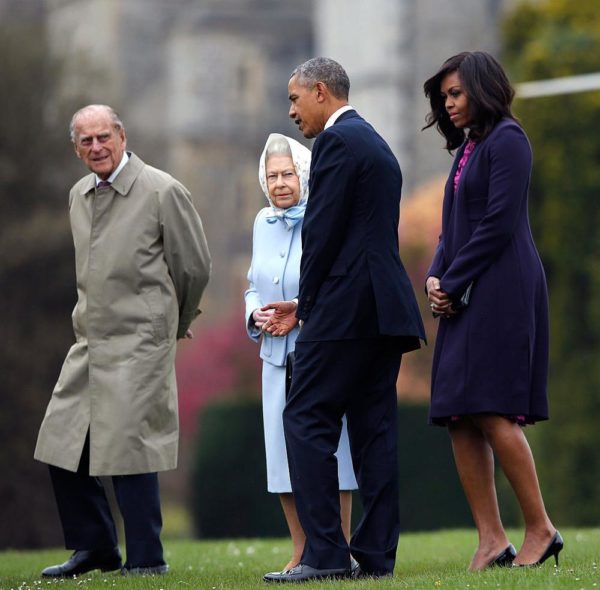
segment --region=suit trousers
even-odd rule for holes
[[[65,548],[75,550],[101,550],[116,547],[118,543],[116,529],[104,488],[100,478],[89,475],[89,433],[85,443],[77,473],[50,465],[49,468],[65,539]],[[111,476],[116,498],[124,523],[126,547],[126,568],[148,567],[164,565],[163,550],[160,535],[162,524],[158,477],[157,473]]]
[[[316,568],[350,568],[350,551],[365,572],[376,575],[391,573],[394,569],[399,533],[399,513],[397,447],[397,408],[396,383],[404,344],[401,338],[379,337],[367,339],[309,342],[297,341],[293,379],[283,418],[292,485],[298,514],[307,538],[301,562]],[[334,454],[338,446],[344,412],[346,413],[351,452],[364,512],[348,546],[341,527],[337,462]]]

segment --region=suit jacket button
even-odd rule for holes
[[[279,277],[275,276],[277,277],[274,277],[272,281],[274,285],[279,283]]]

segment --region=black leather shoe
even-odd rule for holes
[[[386,577],[392,577],[393,574],[391,572],[383,573],[369,573],[364,571],[356,560],[352,559],[351,568],[351,578],[354,579],[367,579],[365,578],[374,579]]]
[[[495,558],[488,563],[487,567],[510,567],[516,555],[516,551],[515,547],[510,543],[507,548],[504,550]]]
[[[98,551],[80,550],[75,551],[67,561],[62,564],[52,566],[45,568],[42,572],[42,577],[66,577],[77,576],[93,570],[99,569],[103,572],[117,570],[122,567],[122,561],[119,549],[116,547],[109,550]]]
[[[147,575],[161,575],[165,574],[169,571],[169,567],[166,563],[161,565],[144,567],[125,567],[121,568],[121,575],[127,576],[130,575],[138,575],[142,576]]]
[[[294,583],[320,579],[334,579],[349,578],[351,574],[350,569],[317,569],[305,564],[300,564],[288,570],[280,572],[271,572],[264,575],[263,579],[268,582],[285,583]]]

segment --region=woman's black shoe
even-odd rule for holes
[[[541,566],[549,557],[554,556],[556,565],[558,568],[558,553],[562,550],[564,546],[564,542],[562,537],[559,531],[557,530],[554,535],[551,541],[543,554],[538,561],[531,564],[513,564],[513,567],[528,567]]]
[[[510,543],[507,548],[504,550],[495,558],[488,563],[487,567],[510,567],[516,555],[516,551],[515,547]]]

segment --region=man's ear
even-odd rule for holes
[[[77,145],[74,141],[73,144],[74,150],[78,158],[81,159],[81,156]]]
[[[317,102],[322,103],[326,101],[329,97],[330,93],[328,88],[324,82],[318,81],[320,82],[316,82],[315,87],[317,95]]]

